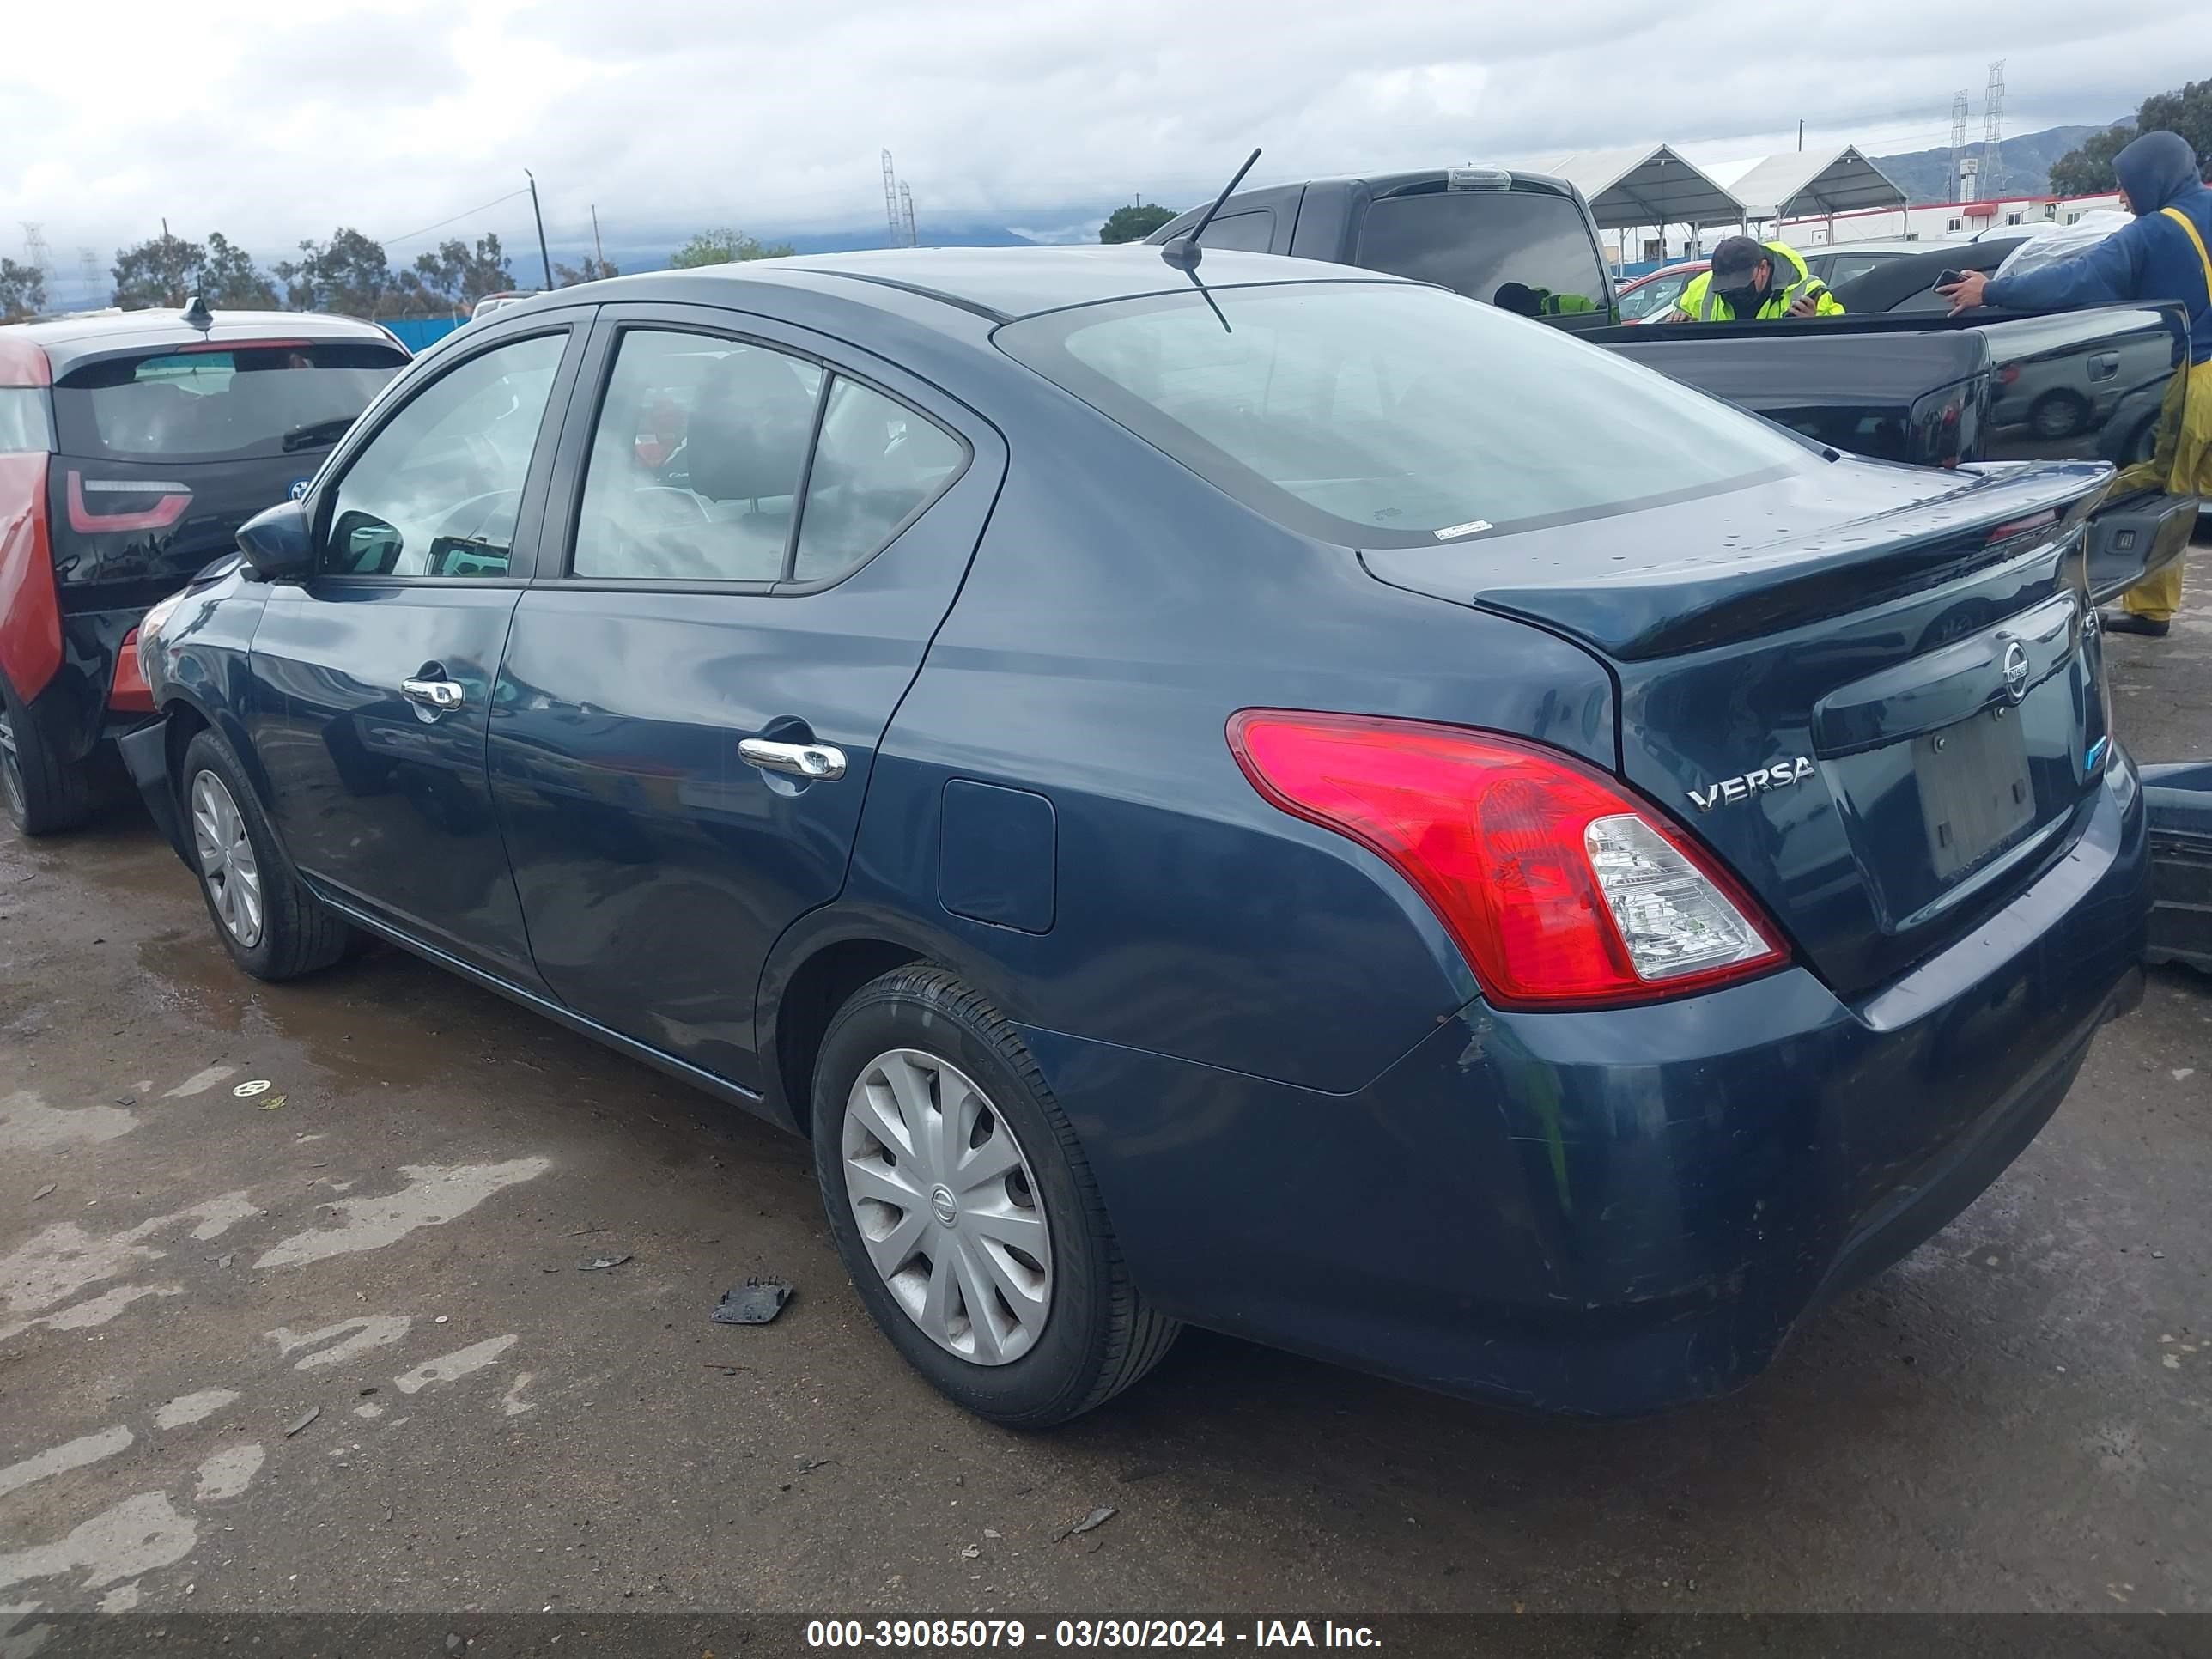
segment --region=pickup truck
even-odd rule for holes
[[[1932,290],[1942,269],[1993,266],[2011,244],[1945,246],[1887,263],[1837,289],[1845,316],[1757,323],[1623,326],[1592,214],[1569,182],[1516,169],[1457,168],[1318,179],[1245,191],[1228,197],[1201,238],[1201,246],[1290,254],[1413,276],[1532,316],[1788,426],[1820,444],[1869,458],[1948,467],[1984,467],[2032,459],[2097,459],[2123,469],[2091,526],[2089,584],[2105,599],[2182,555],[2197,520],[2196,498],[2163,495],[2148,467],[2163,408],[2187,359],[2186,314],[2179,304],[2115,306],[2045,316],[1984,312],[1953,319]],[[1147,240],[1163,245],[1190,232],[1203,210],[1181,215]]]

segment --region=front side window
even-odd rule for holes
[[[73,455],[122,460],[198,462],[269,458],[330,448],[406,359],[404,350],[386,342],[299,340],[191,348],[96,361],[65,374],[52,391],[62,452]]]
[[[1814,463],[1804,447],[1752,416],[1605,350],[1431,288],[1374,282],[1318,282],[1172,293],[1042,314],[1003,326],[994,337],[1003,349],[1266,516],[1297,532],[1351,546],[1407,547],[1607,515],[1749,485]]]
[[[567,343],[566,331],[521,339],[479,355],[447,373],[406,404],[350,462],[335,492],[319,558],[322,574],[497,578],[507,573],[523,489],[553,382]]]
[[[1369,205],[1359,234],[1356,263],[1363,267],[1426,281],[1522,314],[1592,323],[1607,322],[1605,273],[1583,213],[1571,198],[1547,191],[1437,189],[1377,199]]]

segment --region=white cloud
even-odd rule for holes
[[[557,257],[587,246],[592,204],[611,246],[657,246],[680,229],[727,222],[770,234],[880,226],[879,149],[892,147],[921,219],[1065,226],[1082,210],[1141,195],[1180,207],[1212,192],[1255,143],[1267,149],[1253,180],[1669,141],[1698,161],[1735,161],[1792,144],[1802,117],[1811,144],[1855,142],[1875,151],[1945,143],[1954,88],[1979,90],[1989,57],[2008,55],[2011,131],[2115,117],[2174,80],[2171,12],[2086,10],[2069,0],[2024,0],[1999,12],[1948,13],[1905,0],[1866,0],[1845,10],[1594,0],[1571,9],[1417,0],[1358,8],[1331,0],[974,0],[969,4],[832,0],[798,7],[756,0],[330,0],[310,21],[295,0],[253,0],[195,12],[152,0],[111,0],[103,7],[17,6],[0,71],[0,243],[18,255],[15,221],[40,221],[64,276],[88,246],[105,265],[117,246],[170,228],[195,238],[218,228],[266,259],[344,222],[388,241],[520,189],[533,167]],[[526,197],[466,217],[441,234],[498,232],[513,252],[534,242]],[[391,246],[396,260],[428,246],[428,235]]]

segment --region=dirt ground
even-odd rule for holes
[[[1123,1401],[1057,1434],[1018,1437],[963,1417],[908,1371],[870,1327],[830,1247],[801,1146],[390,949],[289,988],[255,985],[229,967],[186,875],[136,811],[116,811],[87,835],[33,848],[0,833],[0,1632],[44,1611],[761,1609],[803,1613],[1115,1611],[2212,1610],[2212,980],[2155,972],[2141,1012],[2106,1030],[2061,1114],[1996,1188],[1898,1269],[1808,1323],[1768,1376],[1734,1399],[1655,1420],[1592,1427],[1512,1417],[1197,1333]],[[2212,552],[2197,551],[2189,610],[2167,641],[2112,640],[2124,738],[2143,762],[2212,753]],[[789,1277],[799,1293],[774,1326],[734,1330],[708,1321],[720,1292],[757,1272]]]

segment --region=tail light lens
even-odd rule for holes
[[[1525,1008],[1602,1006],[1687,994],[1766,972],[1788,960],[1777,933],[1752,898],[1658,812],[1603,774],[1543,746],[1460,728],[1407,720],[1291,711],[1245,710],[1232,717],[1227,735],[1237,761],[1258,791],[1278,808],[1364,844],[1412,884],[1436,912],[1493,1004]]]

